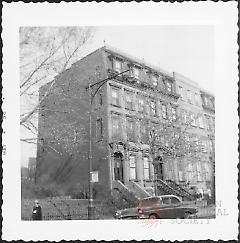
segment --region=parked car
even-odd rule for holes
[[[129,218],[144,219],[148,218],[155,219],[160,219],[183,218],[197,218],[197,209],[195,206],[191,206],[190,203],[182,202],[181,198],[177,196],[173,195],[164,195],[160,196],[157,196],[145,198],[140,201],[138,207],[115,211],[115,218],[120,219],[131,219]]]

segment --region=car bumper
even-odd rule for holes
[[[139,219],[139,216],[133,215],[123,215],[119,214],[121,215],[114,215],[114,218],[117,219]]]
[[[191,214],[190,216],[189,214],[189,219],[197,219],[198,218],[198,214]],[[149,215],[141,215],[140,214],[139,219],[149,219]],[[166,219],[168,219],[167,217]],[[169,217],[169,219],[170,219],[170,218]]]
[[[198,214],[196,213],[197,214],[193,214],[189,215],[189,218],[192,219],[197,219],[198,218]]]

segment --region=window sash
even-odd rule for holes
[[[189,90],[187,90],[187,94],[188,102],[192,104],[192,100],[191,91]]]
[[[150,106],[152,115],[156,115],[156,103],[154,101],[150,101]]]
[[[170,82],[166,82],[166,85],[167,91],[172,92],[172,84]]]
[[[162,104],[162,116],[165,120],[167,117],[167,109],[166,105]]]
[[[144,143],[148,143],[148,140],[147,127],[145,124],[141,124],[141,132],[140,130],[141,134],[141,142]]]
[[[183,99],[183,87],[179,86],[179,91],[180,99],[184,100]]]
[[[127,138],[130,140],[135,141],[135,122],[133,121],[127,120]]]
[[[190,114],[191,124],[192,126],[196,126],[196,122],[195,115],[194,114]]]
[[[195,104],[198,105],[199,105],[199,97],[197,93],[194,94]]]
[[[135,180],[136,178],[136,157],[134,156],[129,156],[129,164],[130,176],[130,180]]]
[[[128,93],[126,93],[125,96],[125,108],[132,110],[133,110],[133,95]]]
[[[136,67],[133,67],[132,70],[133,76],[138,79],[139,79],[140,75],[140,69]]]
[[[111,104],[114,105],[119,106],[120,105],[119,90],[115,89],[112,89],[111,92]]]
[[[176,112],[176,108],[174,107],[172,107],[172,118],[173,120],[177,120]]]
[[[156,75],[152,75],[152,84],[156,87],[158,84],[158,79]]]
[[[122,62],[118,60],[115,60],[114,65],[115,63],[114,67],[115,71],[117,71],[119,74],[122,70]]]
[[[143,160],[144,164],[144,178],[145,180],[149,180],[150,176],[150,163],[148,158],[146,157],[145,156]]]
[[[144,112],[144,100],[140,98],[138,100],[138,111],[140,112]]]
[[[121,119],[116,117],[112,117],[112,136],[115,137],[120,137],[121,135]]]

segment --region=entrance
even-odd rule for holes
[[[118,180],[122,182],[123,184],[123,157],[122,153],[118,152],[116,153],[114,153],[114,180]]]
[[[157,178],[161,179],[162,181],[164,178],[163,167],[163,163],[159,163],[157,166]]]
[[[155,161],[154,166],[154,172],[156,177],[154,178],[164,180],[164,173],[163,162],[163,158],[160,156],[159,156],[155,159],[154,163]]]

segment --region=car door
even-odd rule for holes
[[[183,216],[183,211],[185,210],[183,210],[181,201],[176,197],[172,196],[171,199],[171,217],[174,218],[182,218]]]
[[[169,219],[173,217],[173,215],[171,203],[171,198],[169,197],[162,197],[162,203],[159,214],[160,214],[160,218],[167,219]]]

